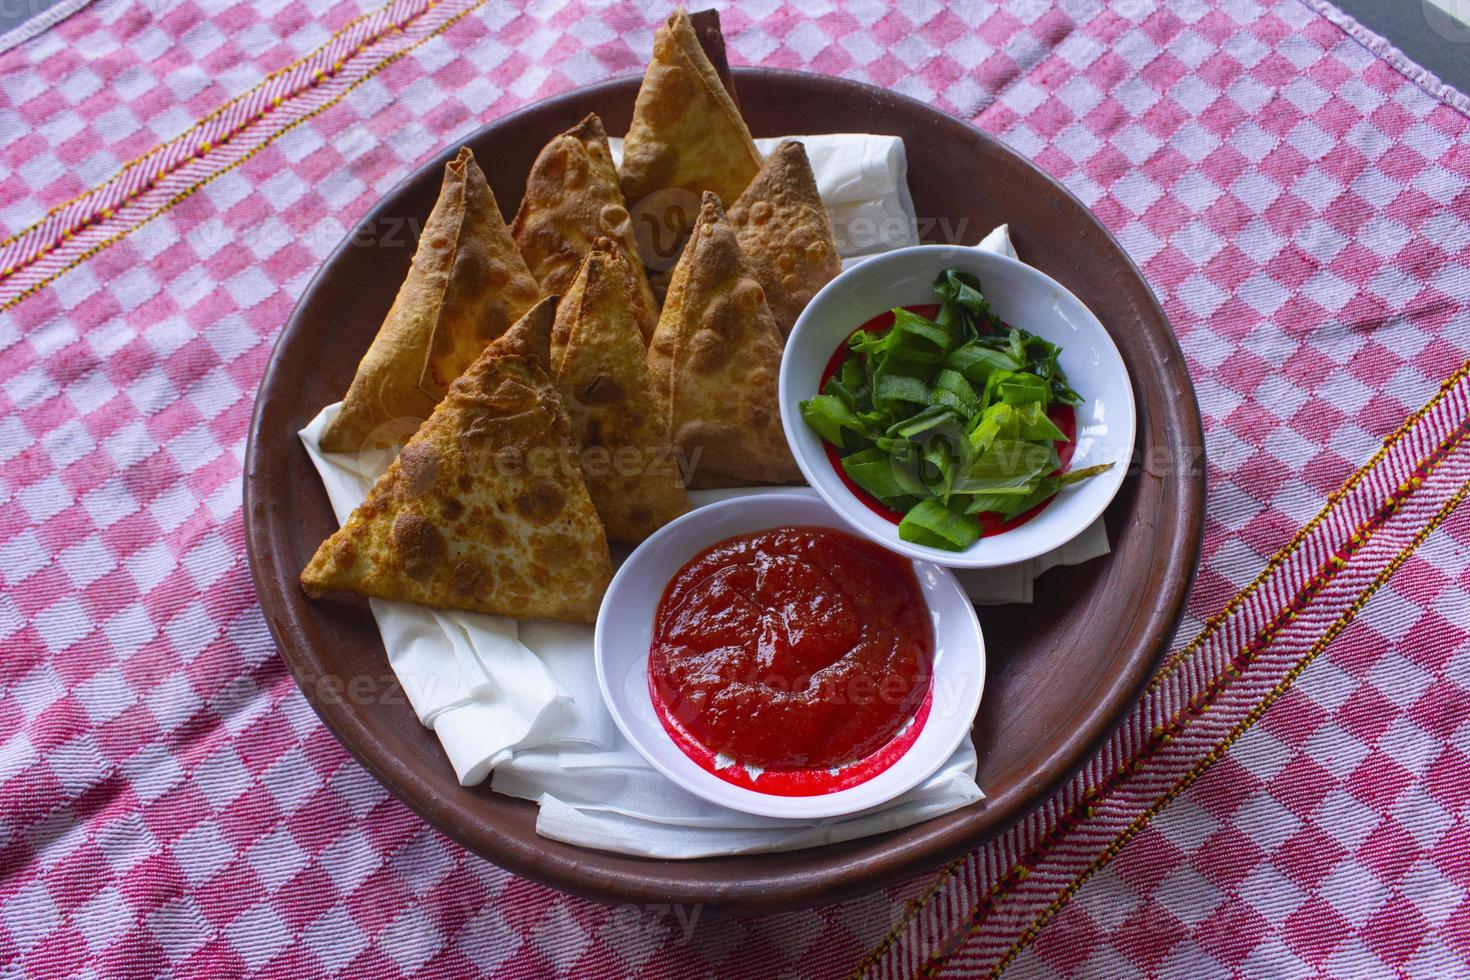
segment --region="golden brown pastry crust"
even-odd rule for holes
[[[688,14],[690,22],[700,46],[737,110],[740,108],[740,102],[729,64],[718,10],[712,8]]]
[[[580,445],[584,476],[591,496],[611,540],[634,545],[690,508],[665,421],[654,399],[645,362],[645,346],[637,323],[636,296],[631,287],[627,257],[609,240],[603,239],[588,253],[568,300],[559,307],[555,333],[565,338],[560,351],[553,355],[555,380]]]
[[[532,358],[487,349],[456,382],[341,528],[321,545],[301,576],[303,588],[311,596],[340,592],[518,618],[547,618],[592,623],[612,572],[606,538],[582,477],[570,423],[554,385]]]
[[[539,299],[539,289],[509,234],[491,189],[467,146],[446,167],[440,195],[423,230],[409,272],[371,346],[359,364],[340,411],[321,439],[324,451],[349,452],[397,441],[396,436],[428,416],[449,386],[491,340],[499,336]]]
[[[790,482],[801,478],[786,442],[778,407],[778,379],[783,343],[761,288],[714,193],[704,194],[700,214],[673,275],[667,299],[647,355],[651,379],[675,444],[696,467],[694,472],[762,482]]]
[[[828,213],[818,194],[816,181],[804,148],[798,141],[783,141],[769,156],[761,170],[727,213],[740,243],[766,293],[767,302],[783,337],[789,334],[799,314],[816,293],[842,270]]]
[[[639,254],[630,218],[609,149],[607,136],[599,117],[591,113],[576,126],[554,138],[541,150],[528,176],[524,197],[511,225],[511,234],[545,295],[564,295],[573,283],[583,259],[598,238],[608,237],[633,261]],[[658,305],[639,261],[629,262],[640,301],[640,330],[646,338],[657,319]]]
[[[550,347],[552,332],[559,300],[555,295],[542,298],[509,329],[486,348],[496,356],[511,355],[520,356],[538,367],[549,377],[552,373]]]
[[[620,173],[623,195],[631,211],[639,214],[658,191],[683,190],[688,200],[661,203],[653,216],[660,221],[676,221],[681,214],[686,228],[693,220],[699,194],[711,190],[723,201],[733,202],[759,170],[761,159],[744,121],[702,48],[686,11],[680,6],[656,33],[652,57],[637,96],[632,123],[626,137]],[[649,254],[651,244],[642,240],[643,228],[635,226],[646,266],[667,269],[672,254]]]

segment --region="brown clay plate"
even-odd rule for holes
[[[1204,502],[1201,420],[1181,352],[1155,297],[1121,247],[1082,204],[1032,164],[988,135],[926,105],[881,89],[828,77],[754,68],[735,73],[744,114],[755,136],[868,131],[905,138],[910,186],[926,240],[971,242],[1000,222],[1008,222],[1020,254],[1087,302],[1111,333],[1131,371],[1139,417],[1135,467],[1106,514],[1113,551],[1107,558],[1049,572],[1037,581],[1034,604],[981,610],[989,654],[987,690],[973,729],[985,801],[908,829],[848,843],[774,855],[681,861],[648,860],[579,848],[537,836],[534,804],[458,784],[432,733],[417,723],[386,662],[376,625],[364,601],[308,601],[297,586],[298,572],[336,524],[323,489],[296,434],[325,404],[339,400],[402,280],[413,251],[403,222],[424,219],[433,204],[451,145],[389,194],[319,271],[281,335],[260,389],[248,447],[245,487],[246,538],[258,594],[274,637],[303,691],[331,730],[376,778],[443,832],[502,867],[567,891],[605,901],[710,903],[747,909],[832,901],[929,869],[980,845],[1038,805],[1087,759],[1130,707],[1174,632],[1199,555]],[[639,79],[625,78],[569,93],[492,122],[469,139],[505,213],[514,213],[533,158],[549,139],[595,110],[613,134],[626,132]]]

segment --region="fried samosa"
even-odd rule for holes
[[[612,571],[605,534],[583,480],[569,420],[554,386],[534,358],[486,349],[451,388],[342,527],[324,542],[300,576],[308,595],[345,592],[436,607],[515,617],[593,622]],[[540,317],[551,310],[548,302],[532,313]],[[534,339],[537,324],[522,335]]]
[[[701,474],[764,482],[791,482],[801,478],[785,439],[778,404],[778,377],[783,344],[763,291],[716,196],[706,191],[697,220],[671,280],[668,295],[647,356],[653,386],[676,446]]]
[[[769,155],[760,172],[727,212],[740,244],[765,292],[767,301],[783,337],[789,334],[796,320],[811,298],[842,270],[828,213],[818,194],[815,178],[802,143],[787,139]]]
[[[653,54],[636,99],[633,119],[626,138],[620,171],[623,195],[631,211],[652,221],[635,221],[634,229],[645,265],[664,270],[673,264],[684,232],[693,220],[699,194],[711,190],[723,201],[734,201],[758,172],[762,161],[744,121],[705,53],[684,8],[679,6],[654,36]]]
[[[560,351],[553,351],[554,377],[581,448],[583,471],[590,494],[611,541],[634,545],[691,507],[671,448],[668,429],[654,399],[645,362],[645,346],[637,323],[638,299],[632,287],[627,257],[611,240],[601,239],[587,256],[569,296],[558,309],[553,336],[564,338]]]
[[[547,296],[540,300],[519,320],[486,349],[494,356],[512,355],[522,357],[551,377],[551,337],[558,307],[558,296]]]
[[[607,136],[599,117],[591,113],[576,126],[554,138],[541,150],[527,179],[525,194],[511,226],[511,234],[545,295],[564,295],[577,275],[583,259],[598,238],[607,237],[631,259],[639,257],[638,248],[609,149]],[[637,288],[640,332],[649,337],[657,317],[657,305],[640,262],[628,263]]]
[[[711,8],[689,14],[690,22],[700,46],[737,110],[741,107],[729,63],[718,10]]]
[[[646,318],[642,290],[649,282],[642,274],[642,269],[635,253],[629,256],[614,241],[603,239],[592,251],[613,249],[621,255],[622,261],[612,261],[605,256],[599,264],[605,274],[621,276],[626,282],[626,289],[632,292],[634,305],[632,313],[643,347],[647,347],[657,322],[657,315]],[[582,274],[585,269],[585,261],[561,299],[561,308],[580,308],[586,303],[583,295],[588,278]],[[572,320],[558,315],[551,337],[552,365],[559,364],[567,342]]]
[[[467,146],[446,166],[440,195],[424,227],[409,272],[375,338],[359,365],[337,416],[322,436],[321,447],[328,452],[348,452],[395,442],[429,415],[453,381],[465,370],[488,343],[500,335],[538,300],[541,292],[510,235],[493,194]]]

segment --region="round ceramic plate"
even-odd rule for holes
[[[432,732],[418,724],[395,682],[365,600],[307,601],[297,577],[319,543],[336,527],[327,497],[296,433],[327,404],[339,400],[404,276],[413,252],[401,229],[429,214],[452,144],[386,196],[325,263],[284,329],[261,384],[247,452],[245,488],[246,537],[257,593],[283,657],[325,723],[377,779],[446,834],[508,870],[578,894],[614,902],[675,902],[766,908],[836,900],[934,867],[983,843],[1039,804],[1088,758],[1134,701],[1174,632],[1200,551],[1205,490],[1200,417],[1182,355],[1154,295],[1116,241],[1075,198],[1023,157],[963,122],[893,92],[828,77],[754,68],[735,72],[743,113],[756,137],[845,131],[893,134],[906,139],[911,192],[925,240],[973,243],[998,223],[1009,223],[1019,254],[1073,292],[1105,325],[1122,355],[1134,386],[1138,431],[1131,471],[1106,512],[1112,554],[1084,565],[1055,569],[1037,581],[1033,605],[980,610],[988,652],[986,693],[972,730],[986,800],[915,827],[852,842],[780,854],[686,861],[657,861],[587,850],[537,836],[535,804],[459,785]],[[498,120],[468,137],[505,213],[514,213],[534,157],[548,140],[594,110],[614,135],[627,131],[639,77],[577,90]],[[340,685],[357,677],[349,697]]]

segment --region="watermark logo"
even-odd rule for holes
[[[667,271],[676,265],[688,232],[699,214],[700,198],[692,192],[681,188],[667,188],[646,196],[630,208],[633,231],[641,255],[646,266],[653,271]]]
[[[526,446],[510,440],[498,440],[495,434],[472,431],[462,434],[459,447],[465,471],[487,473],[503,479],[546,478],[576,473],[587,479],[617,478],[627,480],[643,477],[671,480],[677,478],[687,486],[695,477],[704,449],[698,445],[687,451],[674,445],[638,446],[624,443],[614,446],[591,444],[584,447],[573,443]],[[382,423],[371,432],[353,458],[354,469],[371,480],[385,471],[425,420],[405,415]]]
[[[613,910],[605,928],[604,938],[619,948],[628,950],[645,947],[651,950],[665,942],[672,942],[677,945],[687,944],[692,938],[704,908],[701,904],[652,903],[644,905],[622,904]]]

